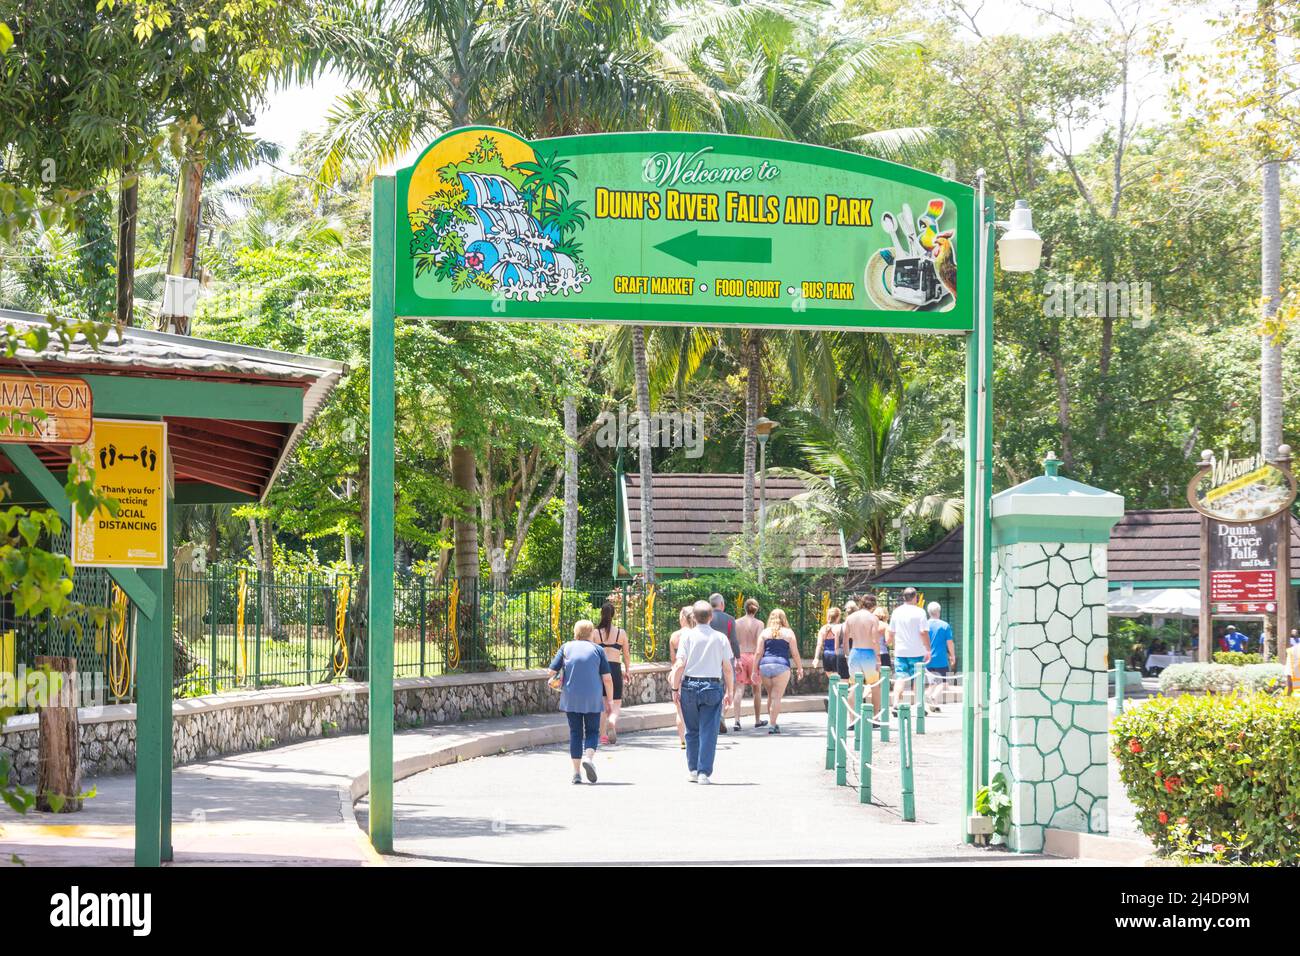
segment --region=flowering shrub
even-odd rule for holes
[[[1262,654],[1245,652],[1227,651],[1216,651],[1213,655],[1213,659],[1216,664],[1238,666],[1263,663]]]
[[[1231,694],[1222,696],[1157,698],[1114,719],[1112,749],[1120,768],[1120,777],[1137,812],[1138,824],[1162,852],[1182,860],[1223,861],[1245,863],[1300,863],[1300,700],[1261,694]]]
[[[1278,664],[1249,664],[1242,666],[1200,663],[1181,663],[1173,665],[1162,671],[1159,680],[1161,693],[1168,696],[1186,692],[1228,694],[1238,690],[1245,692],[1263,692],[1270,693],[1285,689],[1284,668]]]

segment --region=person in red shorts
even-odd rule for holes
[[[756,661],[756,654],[759,636],[764,626],[757,616],[759,608],[758,602],[751,598],[745,602],[744,616],[735,621],[734,631],[740,653],[735,662],[735,692],[733,696],[733,707],[734,731],[741,731],[740,717],[745,686],[752,688],[755,729],[765,726],[768,721],[761,719],[762,688]]]

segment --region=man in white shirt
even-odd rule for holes
[[[896,678],[914,678],[905,682],[901,680],[894,684],[893,706],[896,710],[906,683],[914,685],[917,671],[928,663],[931,657],[929,625],[926,613],[918,604],[918,594],[915,588],[908,587],[902,593],[903,603],[894,609],[887,630],[887,641],[891,645]]]
[[[693,613],[698,625],[680,637],[675,664],[669,678],[672,688],[680,690],[680,704],[683,721],[686,726],[686,749],[690,782],[711,783],[719,724],[724,709],[730,702],[733,689],[733,655],[727,636],[709,626],[713,610],[706,600],[694,603]]]

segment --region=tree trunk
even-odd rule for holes
[[[138,177],[133,166],[123,168],[119,196],[117,238],[116,321],[123,326],[132,326],[134,318],[133,309],[137,211],[138,207]]]
[[[564,483],[564,507],[561,581],[564,587],[571,588],[576,582],[576,555],[578,520],[578,437],[576,397],[567,395],[564,400],[564,424],[566,439]]]
[[[345,638],[349,647],[348,677],[355,680],[366,680],[368,676],[368,562],[363,561],[352,581],[350,606],[345,627]],[[359,465],[359,476],[354,485],[359,509],[362,541],[369,541],[369,450],[368,446]],[[333,670],[327,665],[328,672]]]
[[[262,518],[262,532],[261,536],[263,551],[261,566],[263,621],[267,631],[273,641],[283,640],[285,636],[280,625],[275,590],[274,533],[271,518]]]
[[[202,182],[206,164],[200,160],[190,159],[183,163],[180,172],[180,181],[174,218],[172,242],[168,264],[168,274],[192,278],[195,273],[202,187]],[[179,334],[190,334],[190,318],[184,315],[160,316],[160,328],[165,331],[174,331]]]
[[[1266,461],[1278,458],[1278,447],[1282,442],[1282,337],[1277,318],[1281,300],[1280,287],[1281,260],[1280,163],[1271,160],[1263,165],[1261,233],[1262,237],[1261,354],[1261,410],[1260,449]]]
[[[50,684],[50,694],[39,709],[37,808],[44,811],[71,812],[82,809],[82,802],[78,797],[81,791],[78,713],[79,692],[75,658],[38,656],[35,660],[36,667],[48,667],[51,677],[58,680],[58,685]]]
[[[747,543],[754,533],[755,504],[755,473],[757,442],[756,427],[760,397],[761,364],[760,331],[748,330],[743,333],[742,359],[747,375],[745,426],[743,453],[743,478],[742,533]]]
[[[644,327],[636,325],[632,329],[638,415],[638,459],[641,489],[641,535],[642,547],[641,564],[646,583],[655,582],[655,554],[653,512],[653,466],[650,442],[650,398]]]
[[[456,576],[461,582],[462,591],[479,577],[479,560],[478,525],[472,502],[455,519],[454,526],[455,554],[454,559]],[[456,443],[452,448],[452,477],[454,486],[471,502],[477,497],[476,459],[473,449]]]

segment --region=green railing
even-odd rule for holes
[[[744,592],[719,588],[709,579],[675,579],[657,583],[651,591],[643,583],[606,581],[564,589],[551,583],[494,588],[485,582],[466,587],[415,576],[399,579],[394,594],[394,670],[398,678],[478,671],[545,667],[580,618],[596,621],[603,601],[614,601],[617,623],[630,634],[633,661],[667,661],[670,635],[677,629],[679,609],[720,589],[731,612],[738,614],[743,597],[757,598],[764,618],[773,607],[784,608],[805,656],[811,656],[826,603],[840,605],[849,597],[838,578]],[[201,572],[178,570],[175,581],[174,680],[178,696],[368,678],[363,644],[353,642],[361,633],[355,575],[280,571],[273,574],[213,564]],[[102,637],[89,630],[79,639],[60,628],[21,626],[17,659],[28,662],[41,653],[73,654],[84,672],[104,672],[111,652]],[[77,577],[89,587],[85,598],[108,598],[107,575],[79,570]],[[960,590],[935,592],[948,615],[960,613]],[[956,633],[961,623],[950,617]],[[129,668],[134,671],[134,645]]]

